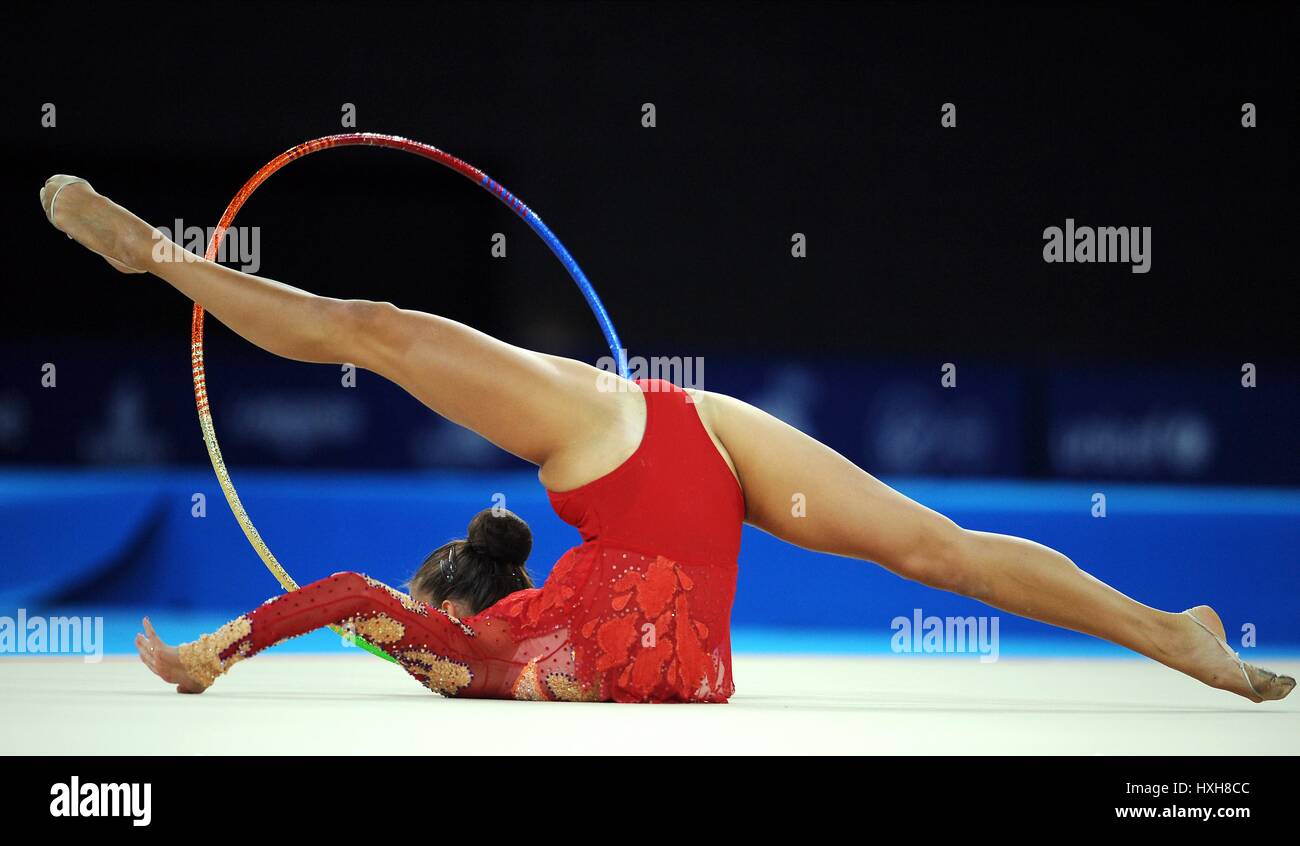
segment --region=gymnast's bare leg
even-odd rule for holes
[[[634,452],[644,425],[645,405],[638,391],[597,391],[599,371],[579,362],[517,348],[451,320],[382,303],[319,297],[293,287],[206,262],[166,240],[142,220],[78,182],[53,177],[40,194],[48,217],[54,192],[63,186],[52,223],[123,271],[152,272],[253,343],[282,357],[309,362],[352,363],[393,380],[436,412],[540,467],[540,480],[552,491],[574,488],[613,469]],[[1237,661],[1225,650],[1223,624],[1208,605],[1190,609],[1192,615],[1165,612],[1140,604],[1077,568],[1065,555],[1026,539],[968,530],[896,492],[827,447],[761,411],[729,396],[693,391],[705,426],[742,485],[749,523],[800,547],[877,562],[903,577],[980,600],[1005,611],[1093,635],[1130,648],[1212,686],[1258,701],[1284,698],[1294,688],[1295,680]],[[794,493],[806,496],[806,516],[794,517],[789,506]]]

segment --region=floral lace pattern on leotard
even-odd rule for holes
[[[577,597],[581,618],[564,601],[533,601],[487,612],[511,623],[515,635],[564,630],[572,648],[573,674],[553,673],[543,681],[532,664],[522,672],[516,698],[569,700],[583,696],[616,701],[725,701],[734,690],[729,671],[729,640],[727,636],[730,592],[716,590],[713,583],[733,581],[735,576],[711,567],[691,567],[666,558],[605,547],[582,556],[593,558],[590,568],[570,559],[551,576],[566,585],[556,596]],[[581,585],[573,571],[584,571]]]

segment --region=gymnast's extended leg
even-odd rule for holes
[[[1078,568],[1069,558],[1043,545],[1016,537],[962,529],[946,517],[896,492],[826,446],[760,410],[731,397],[701,392],[700,412],[730,455],[745,492],[748,522],[784,540],[809,549],[877,562],[903,577],[970,597],[1016,614],[1106,639],[1148,656],[1212,686],[1253,699],[1281,699],[1294,687],[1295,681],[1246,664],[1249,682],[1234,659],[1188,615],[1155,610],[1130,598]],[[1222,639],[1225,633],[1216,614],[1205,605],[1191,610]],[[806,498],[804,517],[792,513],[792,496],[799,492]]]
[[[644,404],[636,393],[595,391],[600,372],[585,363],[518,348],[455,321],[382,303],[322,297],[266,278],[253,276],[204,260],[166,239],[150,225],[73,177],[55,176],[41,189],[42,204],[54,225],[122,270],[146,271],[160,277],[250,342],[286,359],[322,363],[350,363],[387,377],[442,416],[473,430],[509,452],[540,466],[543,480],[551,489],[568,489],[603,474],[623,461],[636,446],[644,419]],[[421,259],[412,255],[413,270]]]

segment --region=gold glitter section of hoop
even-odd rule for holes
[[[252,522],[241,501],[228,472],[216,436],[212,417],[207,409],[206,392],[202,391],[204,400],[199,413],[199,420],[203,439],[220,486],[238,524],[258,556],[286,592],[297,590],[299,586],[278,561]],[[201,368],[201,348],[196,350],[196,397],[202,390],[203,376]],[[330,625],[330,629],[341,636],[345,634],[341,627]]]

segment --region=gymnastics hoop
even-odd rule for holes
[[[430,145],[397,136],[372,133],[348,133],[319,138],[291,148],[264,165],[242,187],[226,207],[207,247],[205,258],[213,262],[226,232],[241,207],[264,181],[291,161],[325,149],[348,146],[374,146],[400,150],[430,159],[459,173],[490,192],[526,222],[541,238],[560,261],[579,288],[596,318],[622,376],[628,378],[626,355],[607,311],[576,261],[540,217],[499,183],[468,163]],[[204,309],[196,303],[192,315],[192,370],[195,398],[203,439],[223,493],[238,523],[255,551],[285,591],[298,590],[298,585],[276,558],[252,522],[237,493],[224,462],[215,431],[206,385],[204,362]],[[395,659],[377,646],[336,626],[330,626],[336,633],[349,638],[368,651],[391,661]]]

